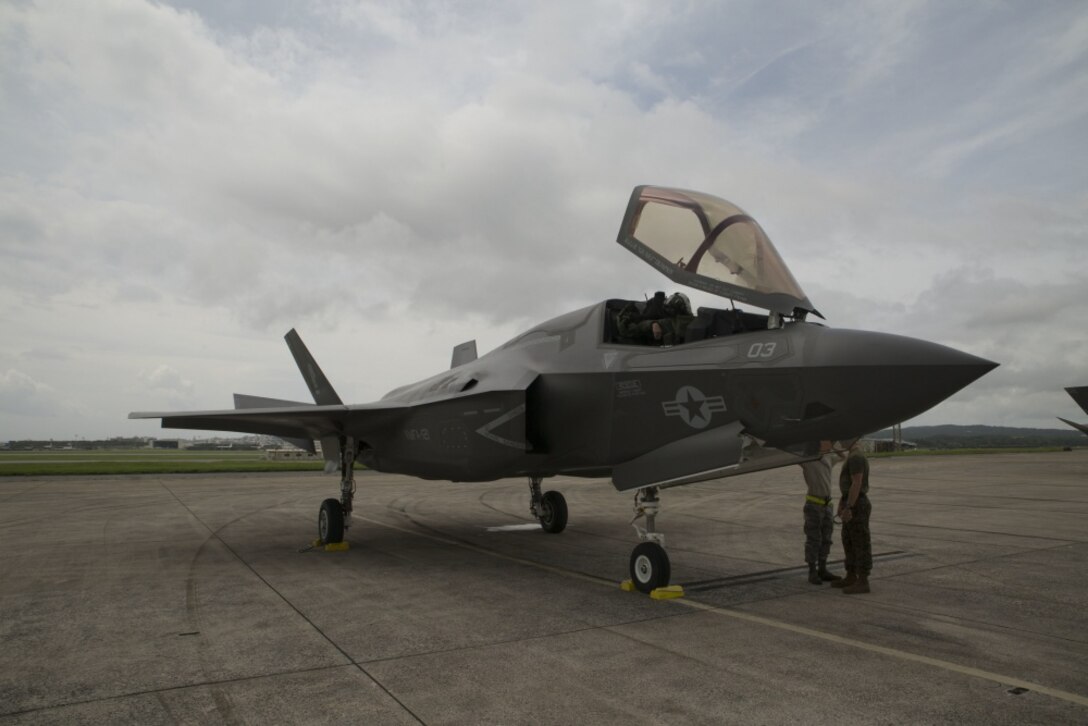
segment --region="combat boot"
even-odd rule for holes
[[[809,583],[816,585],[822,585],[822,580],[817,570],[817,566],[814,564],[809,564],[809,568],[808,579]]]
[[[861,594],[870,593],[870,589],[867,576],[858,576],[855,583],[843,589],[843,594]]]
[[[846,588],[854,585],[857,581],[857,575],[852,571],[848,571],[846,577],[841,579],[836,580],[831,583],[831,586],[837,588]]]
[[[818,575],[822,581],[829,582],[834,582],[842,579],[841,577],[828,571],[826,564],[826,560],[820,560],[818,570]]]

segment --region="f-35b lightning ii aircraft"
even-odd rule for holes
[[[454,348],[451,370],[394,390],[377,402],[345,406],[293,329],[285,338],[314,396],[314,405],[236,394],[234,410],[129,414],[131,418],[162,418],[162,427],[267,434],[290,440],[313,452],[319,439],[327,460],[341,471],[340,497],[326,499],[319,509],[318,528],[322,542],[340,542],[350,524],[356,485],[352,469],[357,461],[375,470],[437,480],[488,481],[510,477],[528,478],[531,511],[545,532],[561,533],[569,518],[566,501],[559,491],[541,491],[544,480],[551,476],[610,477],[618,491],[635,491],[635,528],[640,541],[630,556],[630,578],[645,593],[670,583],[670,562],[655,524],[662,489],[815,459],[819,439],[850,440],[918,415],[996,367],[995,363],[933,343],[884,333],[834,329],[806,319],[816,311],[757,222],[731,202],[697,192],[640,185],[632,193],[617,241],[677,283],[763,309],[761,313],[728,308],[654,310],[654,301],[612,299],[568,313],[534,327],[480,358],[473,341]],[[640,337],[657,318],[675,314],[672,320],[660,321],[673,335]]]

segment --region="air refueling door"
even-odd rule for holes
[[[759,224],[740,208],[725,200],[698,192],[640,185],[633,190],[617,241],[674,281],[683,285],[789,316],[801,317],[810,312],[819,315],[807,298]]]

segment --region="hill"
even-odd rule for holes
[[[1044,429],[978,425],[905,426],[902,430],[902,440],[911,442],[924,449],[991,448],[1057,446],[1083,447],[1088,445],[1088,436],[1072,429]],[[870,435],[874,438],[887,439],[892,438],[891,428]]]

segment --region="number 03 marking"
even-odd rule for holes
[[[776,348],[777,342],[768,342],[766,343],[755,343],[750,346],[747,355],[750,358],[769,358],[773,356]]]

